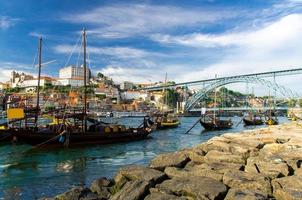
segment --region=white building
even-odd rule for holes
[[[83,67],[69,66],[61,69],[60,68],[59,74],[59,78],[62,79],[77,79],[82,78],[83,80],[84,74],[84,69]],[[89,81],[90,77],[90,71],[87,67],[86,74],[86,78],[87,82]]]
[[[132,90],[134,85],[132,82],[125,81],[120,84],[120,89],[125,90]]]
[[[73,87],[75,87],[84,86],[84,82],[83,78],[58,78],[57,81],[59,83],[58,85],[66,86],[69,85]]]
[[[149,96],[147,92],[135,91],[126,91],[122,93],[121,92],[121,96],[123,100],[148,100],[149,98]]]

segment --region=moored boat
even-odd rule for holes
[[[156,121],[158,130],[159,129],[162,129],[175,128],[179,126],[180,125],[180,121],[178,117],[172,114],[166,114],[168,115],[157,117]]]
[[[217,117],[206,120],[206,117],[202,118],[204,119],[200,119],[200,123],[204,128],[206,130],[221,130],[228,129],[232,128],[233,124],[231,120],[232,119],[226,119],[228,120],[221,119]]]
[[[244,123],[245,126],[253,126],[262,125],[264,124],[264,120],[262,119],[260,115],[251,114],[247,116],[246,116],[242,119]]]

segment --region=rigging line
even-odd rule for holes
[[[76,67],[79,67],[79,63],[80,57],[82,54],[83,42],[81,39],[80,50],[78,53],[78,56],[76,64]]]
[[[90,62],[90,55],[89,48],[87,48],[88,46],[87,34],[86,36],[86,48],[87,52],[88,64],[88,68],[90,68],[91,67]]]
[[[36,51],[32,65],[33,69],[35,66],[35,64],[37,56],[37,52]]]
[[[81,38],[81,33],[79,37],[80,38],[78,38],[76,43],[73,48],[69,56],[67,61],[64,66],[65,67],[66,67],[70,60],[74,52],[74,51],[78,45],[79,42]]]

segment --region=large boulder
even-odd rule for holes
[[[100,198],[103,199],[109,199],[110,195],[110,190],[109,188],[112,184],[113,183],[109,180],[105,178],[101,178],[94,180],[91,185],[90,188],[91,191],[97,193]]]
[[[173,194],[179,196],[183,196],[187,197],[191,199],[222,199],[225,195],[227,191],[227,187],[222,183],[218,181],[211,178],[203,177],[184,177],[182,178],[172,178],[171,180],[167,180],[160,184],[156,186],[159,190],[168,194]]]
[[[239,155],[235,155],[231,153],[227,152],[223,152],[215,150],[210,150],[205,156],[205,162],[208,163],[217,163],[221,162],[228,163],[245,164],[246,161],[245,160],[243,156]]]
[[[232,188],[244,189],[251,190],[257,190],[267,194],[272,194],[270,182],[270,179],[259,174],[250,173],[242,171],[236,170],[230,170],[224,174],[223,179],[224,184]]]
[[[212,170],[216,172],[216,173],[223,174],[229,170],[233,169],[237,170],[241,170],[244,169],[244,165],[242,164],[231,163],[219,162],[214,162],[212,163],[204,163],[200,165],[186,166],[185,169],[189,170],[193,169],[204,170]]]
[[[288,144],[286,150],[279,153],[278,156],[282,158],[285,162],[286,161],[289,166],[294,170],[295,170],[301,167],[302,163],[302,148],[300,147],[289,145]]]
[[[256,190],[248,190],[246,189],[230,188],[224,200],[267,200],[267,194],[264,193],[260,191]]]
[[[138,200],[142,199],[147,195],[148,195],[150,187],[151,187],[150,182],[149,182],[142,180],[133,180],[135,181],[130,181],[125,184],[122,189],[112,196],[111,196],[110,200]]]
[[[151,168],[163,171],[167,167],[184,167],[190,160],[190,159],[185,152],[174,152],[176,153],[171,153],[161,154],[154,158],[150,163],[150,168]]]
[[[76,187],[62,194],[56,196],[55,199],[56,200],[102,200],[97,194],[92,192],[90,189],[81,187]]]
[[[194,148],[190,149],[186,149],[181,152],[184,152],[187,157],[193,162],[199,164],[204,163],[204,159],[205,153],[202,149],[197,148]]]
[[[273,192],[273,194],[276,199],[277,200],[301,200],[302,198],[302,177],[296,176],[289,176],[287,177],[279,178],[272,180]]]
[[[190,170],[176,168],[174,167],[167,167],[164,172],[166,173],[169,178],[173,178],[178,177],[176,178],[193,177],[205,177],[212,178],[221,182],[223,175],[218,173],[213,170],[208,170],[200,169],[200,167],[201,166],[197,165],[195,167]]]
[[[119,170],[119,171],[115,177],[114,180],[116,184],[118,184],[124,181],[124,179],[129,180],[142,180],[147,182],[151,184],[152,185],[154,185],[162,181],[166,178],[166,176],[163,172],[153,169],[146,167],[134,165],[126,167],[125,167]]]
[[[289,168],[287,164],[284,160],[277,156],[273,156],[267,157],[260,156],[256,157],[250,157],[247,159],[247,163],[245,167],[245,171],[247,172],[254,173],[260,173],[271,178],[272,179],[279,177],[286,176],[290,174]]]
[[[181,197],[169,194],[167,194],[158,190],[154,188],[150,189],[150,194],[144,199],[147,200],[189,200],[185,197]]]

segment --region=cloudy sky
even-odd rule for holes
[[[179,81],[186,81],[213,78],[216,73],[220,76],[302,67],[302,0],[286,0],[282,1],[270,0],[200,0],[184,1],[168,0],[164,1],[150,0],[141,1],[93,0],[86,1],[78,0],[45,0],[41,1],[29,0],[0,0],[0,82],[8,78],[10,70],[14,69],[31,73],[36,73],[33,63],[37,50],[37,37],[41,35],[44,39],[43,52],[43,62],[57,60],[43,68],[43,73],[54,76],[58,76],[58,69],[68,64],[74,64],[81,63],[78,53],[81,49],[75,48],[82,28],[86,27],[88,34],[89,64],[94,73],[101,72],[117,81],[128,80],[138,82],[163,81],[166,71],[170,80]],[[288,79],[279,78],[280,84],[288,84],[296,88],[302,76]],[[74,53],[69,60],[72,50]]]

